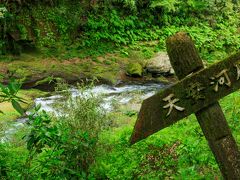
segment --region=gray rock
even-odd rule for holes
[[[174,71],[170,63],[169,57],[168,56],[166,52],[158,52],[155,57],[149,60],[149,61],[146,66],[146,70],[147,72],[152,74],[153,77],[166,76],[173,75],[174,73]]]

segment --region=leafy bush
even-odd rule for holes
[[[6,143],[0,143],[0,175],[1,179],[20,179],[21,177],[22,171],[24,167],[24,162],[27,156],[27,154],[26,150],[22,147],[18,147],[12,144]]]
[[[2,6],[0,6],[0,55],[6,54],[9,50],[10,49],[14,47],[9,47],[10,43],[8,38],[7,37],[7,32],[10,31],[11,28],[13,24],[13,19],[12,14],[8,11],[6,7]]]
[[[29,156],[25,164],[26,170],[24,174],[25,178],[37,178],[51,177],[55,179],[58,178],[81,178],[86,179],[89,175],[89,166],[94,163],[96,148],[98,144],[98,136],[105,126],[106,116],[99,105],[99,98],[91,96],[83,96],[74,97],[68,96],[64,102],[57,106],[61,113],[59,117],[52,118],[44,112],[40,113],[38,112],[40,107],[36,107],[34,113],[29,116],[31,129],[30,133],[26,136],[28,151],[29,149]]]
[[[22,115],[24,114],[24,109],[21,107],[20,102],[22,103],[26,103],[23,98],[19,97],[17,94],[20,89],[22,85],[22,84],[13,78],[10,78],[10,83],[9,81],[8,85],[2,85],[4,84],[0,83],[0,103],[5,102],[11,102],[12,105],[14,109]],[[1,110],[0,113],[3,113]]]
[[[224,57],[240,48],[240,36],[238,32],[239,22],[237,16],[239,16],[239,6],[229,1],[224,2],[212,1],[198,0],[181,1],[173,0],[169,1],[155,0],[143,1],[123,0],[121,1],[106,1],[108,5],[104,4],[105,8],[103,12],[100,7],[97,7],[97,11],[89,11],[87,22],[84,26],[84,34],[82,34],[83,46],[90,46],[102,42],[112,42],[118,46],[135,44],[140,41],[144,41],[159,40],[159,49],[164,49],[166,38],[179,31],[186,31],[194,38],[202,56],[205,59],[211,60]],[[132,12],[128,10],[132,8]]]
[[[14,15],[16,20],[15,24],[20,27],[20,34],[23,38],[28,34],[32,34],[34,40],[37,45],[42,48],[48,48],[51,54],[51,49],[55,49],[53,53],[59,55],[65,53],[67,57],[77,48],[77,54],[84,53],[88,48],[97,47],[104,43],[111,43],[117,46],[137,44],[140,41],[144,41],[159,40],[158,50],[165,49],[165,41],[167,37],[180,30],[184,30],[190,33],[196,41],[203,58],[211,60],[224,56],[238,49],[240,47],[238,30],[239,26],[239,5],[238,1],[192,0],[185,1],[181,0],[125,0],[81,1],[55,0],[46,0],[44,1],[18,1],[19,3],[11,1],[5,4],[10,13]],[[0,46],[3,52],[6,45],[5,38],[0,38]],[[19,49],[16,44],[11,46],[16,46],[15,49]],[[21,6],[20,10],[16,7]],[[89,53],[90,56],[95,53]],[[99,48],[94,51],[98,52]],[[74,44],[76,46],[68,46]],[[72,57],[77,55],[70,55]]]

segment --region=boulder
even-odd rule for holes
[[[168,57],[167,53],[163,52],[159,52],[155,57],[149,60],[146,66],[146,72],[152,74],[153,77],[168,76],[173,75],[174,73],[174,71],[170,63],[169,57]]]
[[[143,68],[141,64],[139,63],[129,63],[126,68],[126,73],[128,76],[135,77],[142,77],[143,73]]]

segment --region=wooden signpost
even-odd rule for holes
[[[169,126],[194,112],[200,125],[219,166],[223,176],[226,179],[240,179],[240,155],[235,141],[232,135],[221,108],[217,101],[240,88],[240,53],[234,55],[208,68],[204,69],[203,64],[192,40],[186,33],[181,32],[167,39],[167,49],[170,60],[176,74],[180,80],[179,82],[165,90],[161,91],[143,102],[131,139],[131,143],[133,144],[164,128]]]

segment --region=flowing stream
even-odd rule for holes
[[[105,111],[109,112],[113,111],[118,107],[124,107],[131,111],[139,111],[142,101],[156,93],[159,90],[166,87],[166,86],[162,84],[158,84],[150,83],[152,84],[134,85],[126,85],[119,87],[115,87],[107,85],[101,85],[97,86],[87,89],[81,93],[80,93],[78,89],[74,88],[71,89],[71,96],[75,97],[78,96],[85,96],[92,95],[98,97],[102,96],[103,100],[101,106]],[[39,98],[35,99],[35,104],[41,104],[41,109],[51,113],[59,114],[54,107],[54,103],[61,101],[63,97],[61,94],[51,96]],[[1,142],[7,142],[11,136],[25,126],[27,119],[25,118],[20,118],[15,122],[10,124],[6,130],[5,130],[3,135],[0,139]]]

